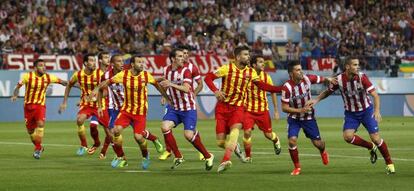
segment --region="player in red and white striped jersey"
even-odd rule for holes
[[[199,132],[196,130],[197,116],[194,91],[191,86],[192,82],[192,77],[190,71],[184,65],[183,51],[180,49],[174,49],[169,56],[172,62],[172,64],[166,67],[164,71],[164,80],[159,84],[168,90],[167,91],[172,102],[167,108],[166,114],[164,115],[162,125],[162,132],[163,132],[166,144],[171,148],[175,156],[174,163],[171,168],[173,169],[180,165],[184,160],[178,147],[172,132],[172,128],[182,123],[184,126],[184,137],[200,152],[201,152],[206,160],[205,169],[210,170],[212,169],[214,156],[208,152],[202,143]]]
[[[343,136],[345,141],[354,145],[366,148],[369,150],[371,163],[375,163],[377,159],[376,149],[379,149],[384,159],[387,166],[386,169],[388,174],[392,174],[395,173],[395,168],[386,144],[384,140],[380,137],[379,132],[378,124],[381,120],[380,107],[380,99],[373,86],[366,75],[360,72],[359,60],[351,57],[348,60],[345,65],[345,72],[337,76],[338,84],[330,86],[329,89],[320,94],[315,100],[308,102],[309,106],[315,105],[321,100],[327,97],[339,88],[343,99],[345,111],[345,118],[343,128]],[[361,123],[364,125],[370,136],[372,143],[365,140],[355,134]],[[372,105],[371,100],[368,94],[370,94],[374,99],[374,106]]]
[[[288,128],[289,152],[295,168],[291,173],[291,175],[299,175],[301,171],[301,166],[299,160],[299,156],[297,146],[297,141],[300,130],[302,128],[305,134],[312,142],[315,147],[319,149],[323,164],[327,165],[329,161],[328,154],[325,149],[325,143],[321,138],[317,124],[314,115],[314,108],[305,105],[307,101],[311,99],[311,85],[316,83],[329,82],[335,83],[334,78],[326,78],[314,75],[304,75],[301,66],[299,62],[293,62],[288,65],[288,70],[290,78],[283,86],[282,91],[282,111],[288,113]]]
[[[184,67],[185,67],[190,71],[192,80],[192,83],[190,84],[194,90],[194,95],[197,96],[199,92],[203,89],[203,85],[200,73],[198,68],[194,64],[190,62],[189,58],[190,48],[188,45],[182,45],[178,48],[182,50],[184,59]],[[171,148],[166,143],[166,151],[159,156],[160,161],[161,160],[165,160],[169,157],[171,156]],[[204,160],[204,156],[200,152],[199,155],[200,160]],[[161,102],[164,106],[165,102],[165,101],[162,97]],[[197,84],[196,88],[195,86],[196,82]],[[195,101],[197,105],[196,98],[195,100]],[[167,94],[169,93],[168,91]]]

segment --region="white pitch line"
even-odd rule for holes
[[[331,154],[328,156],[336,158],[346,158],[363,159],[367,159],[368,156],[358,156],[338,155],[333,155]],[[0,145],[32,145],[32,143],[14,142],[0,142]],[[45,146],[66,147],[79,147],[79,145],[61,144],[44,144]],[[255,151],[257,152],[253,152],[253,154],[258,155],[274,155],[274,152],[265,152]],[[414,159],[400,158],[394,158],[393,156],[392,160],[399,161],[414,161]],[[318,154],[312,154],[300,153],[301,156],[320,157],[320,155]],[[180,148],[180,150],[185,151],[195,151],[195,149]],[[213,149],[209,149],[209,151],[216,152],[221,152],[224,150]],[[122,148],[133,149],[138,149],[138,145],[137,147],[124,147]],[[344,148],[341,150],[355,150],[352,148]],[[257,149],[267,149],[265,148],[254,148]],[[281,154],[288,155],[287,153],[283,153]],[[379,157],[378,159],[383,160],[383,159]],[[391,150],[399,150],[399,149],[394,149]],[[400,150],[405,150],[406,149],[402,149]],[[305,148],[300,148],[303,149]]]

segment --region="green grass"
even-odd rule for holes
[[[330,163],[327,167],[322,164],[318,151],[313,147],[308,139],[301,132],[299,140],[299,149],[302,168],[302,175],[295,177],[289,176],[293,166],[288,153],[286,142],[286,121],[282,120],[273,123],[274,130],[278,133],[281,138],[283,148],[281,156],[275,156],[270,142],[265,139],[261,132],[256,129],[253,136],[253,164],[243,164],[233,155],[233,168],[223,174],[216,174],[217,167],[224,152],[215,146],[215,124],[213,120],[199,121],[198,125],[204,144],[216,157],[215,166],[211,172],[204,171],[204,162],[198,160],[198,155],[190,144],[184,140],[182,127],[174,130],[175,135],[186,161],[182,166],[175,170],[169,170],[173,160],[159,162],[153,145],[149,144],[152,160],[151,166],[148,171],[142,171],[140,167],[141,157],[138,147],[132,138],[132,132],[130,128],[124,130],[124,149],[129,161],[129,166],[122,169],[114,169],[110,167],[110,162],[114,152],[110,149],[106,160],[98,160],[98,154],[80,157],[74,155],[79,143],[76,133],[75,122],[47,122],[45,132],[44,144],[46,149],[39,161],[32,158],[33,147],[25,130],[23,122],[7,123],[0,123],[0,190],[137,190],[298,190],[412,190],[414,178],[414,149],[413,145],[414,129],[414,118],[395,117],[384,119],[380,126],[382,137],[386,140],[395,163],[397,172],[395,175],[386,175],[384,161],[381,156],[375,165],[370,164],[367,150],[350,145],[344,142],[342,138],[342,119],[318,119],[321,134],[327,145],[327,150],[330,154]],[[148,129],[161,137],[159,121],[148,121]],[[368,134],[364,128],[360,128],[359,135],[368,139]],[[103,141],[103,130],[99,133]],[[93,143],[89,137],[88,143]]]

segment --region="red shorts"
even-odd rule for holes
[[[244,130],[253,129],[255,124],[259,127],[259,129],[265,133],[269,133],[272,132],[271,121],[269,111],[259,112],[247,112],[246,110],[243,123],[243,128]]]
[[[121,126],[124,128],[129,127],[127,126],[132,125],[134,129],[134,133],[139,134],[143,134],[141,133],[145,130],[146,124],[146,115],[134,115],[129,113],[125,111],[121,111],[118,115],[116,120],[115,122],[115,126]]]
[[[224,133],[227,134],[230,132],[230,127],[235,124],[239,123],[241,124],[243,123],[244,113],[244,107],[242,106],[237,106],[222,102],[217,102],[216,109],[215,107],[216,128],[216,134]]]
[[[45,119],[46,107],[42,105],[38,104],[26,104],[28,105],[24,105],[24,113],[26,128],[29,129],[35,129],[37,126],[37,121],[43,121],[44,123]]]
[[[87,106],[81,106],[78,112],[78,115],[83,114],[85,114],[89,119],[92,116],[96,116],[98,118],[98,122],[103,126],[106,128],[110,127],[109,126],[109,115],[107,110],[103,110],[103,116],[101,117],[98,116],[98,109],[93,107]]]

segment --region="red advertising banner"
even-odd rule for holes
[[[42,59],[46,61],[46,70],[80,70],[82,67],[82,55],[49,55],[27,54],[4,54],[3,57],[4,65],[4,69],[9,70],[29,70],[33,68],[33,62],[37,59]],[[232,60],[226,56],[221,56],[213,54],[208,55],[195,55],[189,58],[190,62],[196,65],[199,69],[201,74],[204,75],[208,73],[214,71],[221,66],[229,63]],[[170,64],[170,60],[167,55],[146,55],[147,65],[145,69],[150,72],[155,76],[163,75],[163,69],[166,65]],[[266,71],[274,71],[276,70],[271,60],[266,60]],[[129,64],[129,61],[132,55],[127,54],[123,56],[126,64]]]
[[[308,59],[307,64],[308,62],[308,68],[309,70],[320,71],[332,70],[336,65],[336,59],[332,58],[321,58],[319,59]]]

